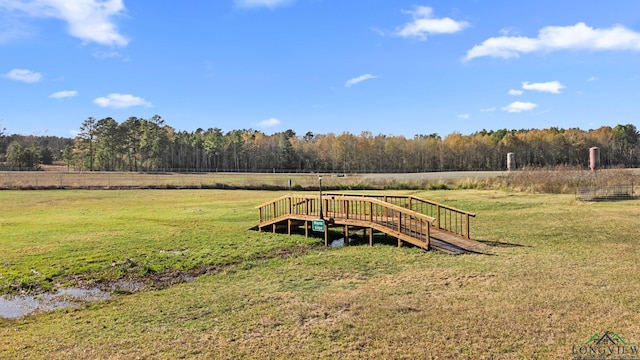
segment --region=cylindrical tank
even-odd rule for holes
[[[510,152],[511,153],[507,153],[507,169],[508,171],[515,170],[516,166],[514,153]]]
[[[589,168],[594,171],[600,167],[600,151],[598,147],[591,147],[589,150]]]

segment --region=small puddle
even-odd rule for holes
[[[332,248],[343,247],[345,244],[345,238],[341,238],[334,240],[330,243],[330,247]],[[355,240],[352,238],[348,238],[348,242],[352,242]]]
[[[106,300],[110,298],[110,294],[101,290],[96,289],[63,288],[54,293],[41,294],[36,296],[22,295],[17,295],[13,296],[9,295],[0,296],[0,318],[16,319],[22,316],[38,311],[46,311],[58,309],[66,307],[72,307],[84,302],[91,301]]]

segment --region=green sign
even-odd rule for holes
[[[325,230],[325,223],[323,219],[312,220],[312,230],[315,231],[320,232],[324,232]]]

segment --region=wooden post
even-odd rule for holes
[[[324,208],[326,211],[324,213],[325,216],[328,216],[329,210],[328,203],[328,199],[324,199],[323,198]]]
[[[466,213],[466,237],[467,239],[471,239],[470,236],[470,222],[469,215],[470,214]]]
[[[373,228],[369,228],[369,238],[370,246],[373,246]]]
[[[305,228],[305,237],[309,238],[309,221],[305,220],[304,224]]]
[[[386,219],[387,215],[387,208],[385,205],[383,215]],[[383,199],[386,204],[387,201],[387,197],[388,196],[384,195]]]
[[[437,221],[437,229],[441,229],[440,208],[440,204],[437,204],[436,207],[437,217],[436,215]]]
[[[325,223],[324,230],[324,239],[325,247],[328,247],[328,227]]]
[[[349,230],[348,225],[345,225],[344,228],[344,245],[347,246],[349,245]]]
[[[291,233],[291,228],[292,220],[290,219],[287,220],[288,230],[288,234],[290,237]]]
[[[426,250],[429,251],[430,249],[430,226],[431,225],[427,224],[426,239],[427,243]]]

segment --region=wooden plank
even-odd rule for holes
[[[456,236],[446,232],[435,230],[431,230],[431,238],[435,238],[440,240],[471,251],[483,250],[488,248],[488,246],[475,240],[471,239],[467,239],[462,237]]]

